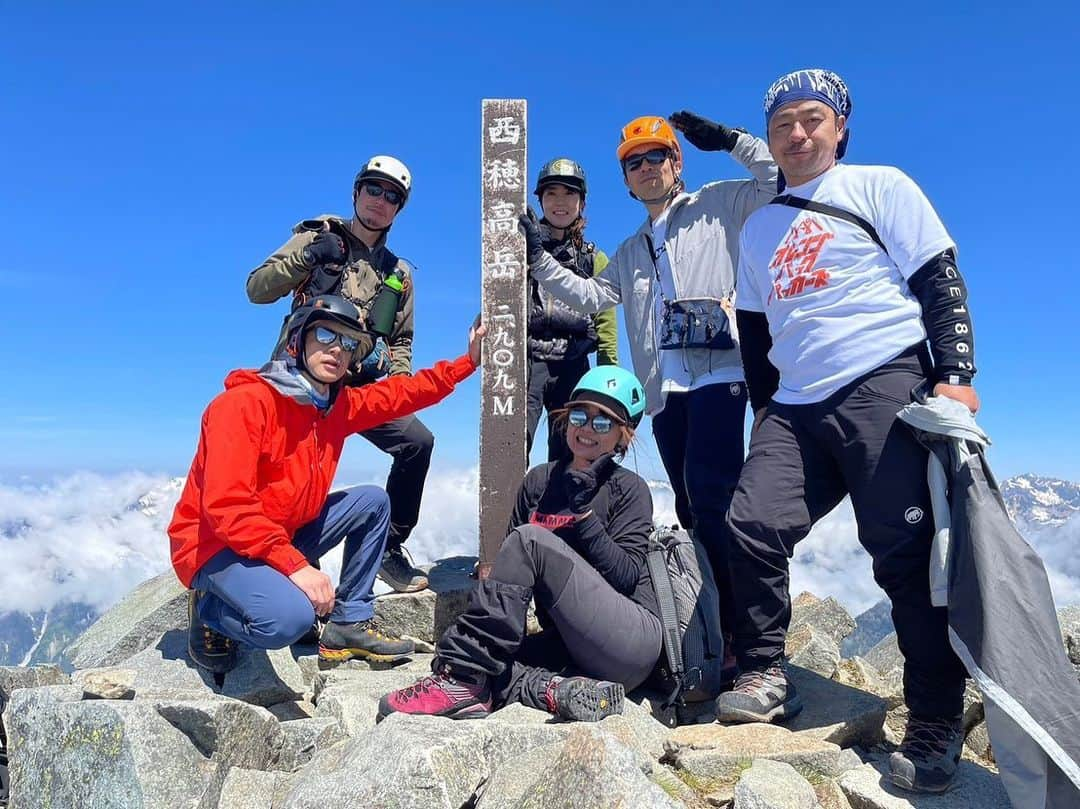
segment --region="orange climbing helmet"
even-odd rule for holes
[[[623,127],[621,131],[620,140],[617,150],[617,159],[621,162],[629,152],[641,146],[650,145],[664,146],[671,149],[677,159],[681,159],[681,149],[674,130],[663,116],[643,116],[635,119]]]

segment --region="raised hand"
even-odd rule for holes
[[[668,119],[672,126],[682,132],[688,141],[697,148],[704,151],[731,151],[738,141],[739,131],[730,128],[721,123],[705,118],[687,110],[683,110],[672,114]]]
[[[605,453],[593,461],[587,469],[573,469],[568,467],[564,474],[564,484],[571,510],[575,514],[583,515],[591,509],[591,503],[611,467],[615,465],[614,453]]]

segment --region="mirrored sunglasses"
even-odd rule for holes
[[[663,148],[656,148],[643,153],[626,158],[623,162],[624,169],[628,171],[635,171],[639,169],[645,161],[652,165],[661,165],[671,154],[670,150]]]
[[[393,205],[400,205],[403,199],[402,193],[398,190],[386,188],[375,182],[365,182],[360,184],[364,191],[370,196],[377,198],[381,196],[385,197],[386,201]]]
[[[335,342],[339,342],[343,350],[347,352],[355,352],[359,345],[358,339],[335,332],[328,328],[321,326],[317,326],[314,331],[314,335],[317,342],[328,347],[332,347]]]
[[[577,428],[581,428],[590,423],[592,431],[598,434],[605,434],[611,431],[615,425],[620,423],[611,417],[602,413],[597,413],[590,418],[586,410],[578,408],[569,409],[567,416],[569,424]]]

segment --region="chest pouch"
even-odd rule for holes
[[[659,339],[659,350],[692,349],[728,350],[736,347],[731,333],[731,323],[721,301],[715,298],[685,298],[674,300],[662,299],[663,305]]]

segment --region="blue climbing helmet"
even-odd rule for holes
[[[646,402],[644,389],[634,374],[627,370],[615,365],[600,365],[586,372],[577,383],[567,404],[568,407],[575,403],[588,402],[604,407],[630,426],[636,428],[640,423],[644,414]]]

